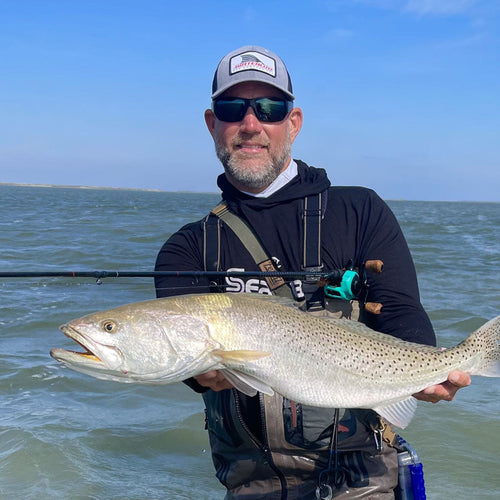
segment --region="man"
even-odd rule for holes
[[[286,67],[277,55],[261,47],[245,46],[226,55],[217,66],[212,87],[212,109],[205,110],[205,120],[225,173],[217,178],[225,205],[203,220],[185,226],[168,240],[158,254],[156,270],[235,270],[256,271],[263,268],[287,271],[343,269],[347,266],[362,267],[367,260],[380,259],[386,264],[381,274],[368,273],[368,301],[382,304],[381,314],[372,314],[356,301],[327,298],[318,284],[299,281],[276,285],[258,277],[226,278],[225,283],[214,283],[209,280],[193,283],[187,278],[157,278],[156,285],[158,297],[183,293],[215,291],[290,294],[306,310],[315,314],[343,316],[362,321],[375,329],[413,342],[435,344],[435,337],[429,320],[420,303],[414,266],[401,230],[389,208],[373,191],[364,188],[332,187],[324,171],[291,159],[291,146],[301,129],[303,117],[301,109],[293,106],[292,84]],[[263,395],[248,397],[233,388],[220,372],[212,371],[185,382],[204,397],[213,459],[219,480],[227,487],[227,498],[255,499],[260,498],[299,499],[326,498],[331,491],[334,498],[394,498],[393,491],[397,484],[397,456],[394,448],[378,439],[379,419],[371,410],[341,410],[312,408],[282,398]],[[414,397],[428,401],[451,400],[458,388],[470,384],[469,374],[454,371],[445,383],[427,389]],[[250,228],[268,260],[255,257],[253,237],[237,227],[242,225]],[[329,461],[330,451],[337,452],[338,461]],[[234,219],[245,222],[235,227]]]

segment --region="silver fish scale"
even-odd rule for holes
[[[200,294],[145,301],[86,316],[83,321],[74,320],[65,331],[97,356],[81,356],[62,349],[53,349],[50,354],[71,368],[101,378],[125,382],[172,383],[215,369],[223,369],[242,390],[251,388],[269,393],[273,390],[292,400],[314,406],[354,408],[358,407],[373,408],[406,425],[408,421],[407,411],[393,413],[387,406],[403,400],[426,387],[444,381],[451,370],[458,369],[485,376],[500,376],[500,354],[498,345],[500,334],[500,317],[494,318],[457,346],[443,351],[433,347],[413,344],[374,331],[359,322],[318,317],[302,312],[289,300],[252,294]],[[102,330],[102,319],[110,319],[119,326],[120,333],[108,333]],[[123,363],[117,362],[120,354]]]
[[[274,298],[267,299],[246,294],[215,294],[199,298],[203,315],[210,311],[208,321],[213,325],[215,338],[227,350],[243,349],[269,351],[271,356],[245,364],[244,371],[258,378],[264,378],[279,392],[285,395],[293,392],[299,401],[325,406],[337,405],[351,407],[364,406],[379,398],[390,400],[415,392],[431,384],[443,381],[451,370],[463,367],[474,369],[478,363],[471,348],[467,353],[458,348],[441,351],[434,347],[408,343],[394,337],[376,332],[355,321],[330,319],[308,315],[294,307],[283,307],[284,301]],[[193,313],[193,303],[186,307]],[[372,394],[376,387],[377,395]],[[233,367],[239,369],[237,362]]]
[[[233,335],[238,332],[247,338],[254,336],[260,340],[261,348],[267,340],[272,348],[283,347],[290,357],[294,354],[312,356],[312,360],[317,360],[318,366],[324,366],[324,360],[334,358],[338,366],[347,370],[353,370],[377,379],[382,375],[397,375],[408,370],[416,371],[429,368],[429,355],[433,356],[433,361],[440,359],[436,348],[417,344],[410,344],[412,348],[408,348],[409,343],[401,341],[396,338],[381,334],[369,329],[363,324],[346,320],[337,320],[307,315],[293,307],[283,308],[279,302],[254,299],[253,315],[249,317],[249,297],[235,294],[225,294],[215,298],[218,312],[214,317],[214,322],[219,323],[222,315],[225,322],[231,322]],[[223,304],[227,306],[221,315],[220,308]],[[371,363],[367,364],[369,358]]]

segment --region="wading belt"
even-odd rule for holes
[[[205,270],[220,270],[221,222],[225,223],[241,241],[252,257],[261,271],[271,272],[277,270],[274,262],[267,254],[257,236],[248,224],[238,216],[229,210],[226,203],[222,202],[213,209],[203,222],[204,242],[203,240],[204,266]],[[321,257],[321,224],[326,208],[326,190],[322,193],[306,197],[303,202],[302,218],[303,222],[303,244],[302,271],[318,271],[322,268]],[[266,281],[273,294],[289,297],[293,296],[290,287],[286,286],[282,277],[265,277]],[[318,294],[318,284],[303,283],[303,287],[311,288],[311,291],[305,289],[306,299]],[[315,297],[311,304],[319,302]],[[323,300],[324,294],[320,293]]]

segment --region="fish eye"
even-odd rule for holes
[[[104,330],[109,333],[112,333],[116,331],[117,329],[117,325],[114,321],[110,320],[104,320],[101,325],[103,329]]]

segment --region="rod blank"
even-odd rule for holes
[[[231,276],[236,277],[271,277],[278,276],[291,279],[307,277],[314,277],[321,278],[324,274],[315,272],[306,272],[254,271],[49,271],[35,272],[19,272],[13,271],[11,272],[0,272],[0,278],[25,278],[62,277],[79,278],[86,277],[98,279],[109,278],[118,278],[123,277],[136,278],[143,277],[147,278],[162,277],[227,277]]]

